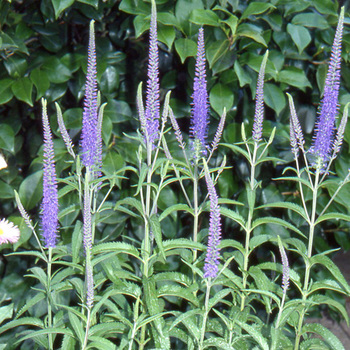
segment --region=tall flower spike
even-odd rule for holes
[[[43,165],[43,198],[41,208],[42,209],[41,216],[41,227],[45,248],[55,248],[57,241],[58,219],[58,201],[57,184],[54,157],[54,150],[52,138],[47,112],[47,103],[45,99],[42,99],[42,112],[43,126],[44,142]]]
[[[146,136],[145,134],[146,141],[154,145],[154,142],[158,139],[159,135],[159,121],[160,113],[159,90],[159,79],[158,56],[157,24],[157,17],[155,1],[152,0],[152,7],[150,29],[149,52],[148,73],[146,102],[145,119],[146,124],[145,129]],[[142,119],[141,122],[142,125]]]
[[[62,137],[67,149],[68,153],[75,159],[76,156],[73,150],[73,144],[71,139],[65,126],[62,114],[60,107],[56,101],[55,103],[57,114],[57,118],[60,132],[61,132]]]
[[[221,239],[221,227],[220,208],[218,204],[218,197],[214,185],[213,181],[209,173],[208,167],[205,162],[205,177],[209,195],[210,203],[210,209],[209,230],[208,243],[206,256],[205,260],[204,271],[204,278],[215,278],[218,274],[218,270],[220,254],[219,246]]]
[[[292,96],[291,95],[287,93],[288,98],[289,100],[289,104],[291,115],[290,119],[291,121],[290,125],[291,131],[290,129],[291,135],[291,144],[293,149],[292,141],[293,142],[295,141],[293,140],[292,139],[294,134],[294,136],[295,140],[299,148],[304,152],[304,143],[305,143],[303,134],[297,114],[295,108]]]
[[[333,152],[334,158],[340,149],[343,141],[345,129],[347,123],[348,117],[348,109],[350,105],[350,103],[347,103],[344,109],[343,116],[340,123],[337,133],[334,143],[333,148]]]
[[[262,127],[264,115],[264,83],[265,71],[268,55],[268,50],[264,56],[259,70],[257,86],[256,93],[256,101],[255,112],[252,135],[255,142],[260,142],[262,139]]]
[[[323,167],[325,167],[329,159],[333,141],[334,135],[335,122],[338,111],[338,99],[340,80],[341,56],[342,35],[344,18],[344,7],[342,7],[332,48],[331,58],[325,83],[323,98],[321,100],[319,116],[316,123],[314,140],[313,141],[313,145],[310,151],[319,159]]]
[[[172,124],[173,130],[174,128],[175,135],[180,147],[184,150],[185,149],[185,145],[183,141],[183,137],[179,126],[171,108],[169,108],[169,114],[170,120]]]
[[[96,59],[95,40],[94,23],[94,19],[90,23],[89,45],[88,50],[88,58],[87,75],[85,89],[84,107],[83,114],[82,133],[81,137],[82,159],[83,165],[86,167],[93,167],[96,162],[95,158],[97,146],[97,138],[96,131],[97,133],[98,113],[97,98]]]
[[[191,122],[190,135],[194,143],[195,157],[199,156],[200,151],[206,154],[206,143],[208,124],[208,97],[206,77],[205,62],[204,30],[200,27],[198,37],[198,42],[196,64],[192,98],[193,102],[191,117]]]
[[[215,134],[211,147],[211,153],[213,153],[217,148],[221,138],[223,131],[225,123],[226,117],[226,109],[225,107],[221,116],[220,121]]]
[[[281,257],[282,263],[282,286],[283,292],[285,295],[289,287],[290,275],[290,271],[288,259],[283,245],[281,241],[280,237],[278,237],[278,243]]]
[[[295,132],[292,118],[290,116],[290,142],[293,155],[294,153],[295,158],[297,158],[299,154],[299,148],[297,142],[296,134]]]

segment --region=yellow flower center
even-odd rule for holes
[[[4,232],[4,231],[1,227],[0,229],[0,234],[1,236]]]

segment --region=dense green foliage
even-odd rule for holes
[[[150,3],[142,0],[34,0],[4,2],[0,3],[0,149],[10,166],[0,171],[0,215],[18,224],[22,233],[20,241],[13,246],[15,251],[32,250],[37,243],[16,209],[14,190],[18,192],[25,209],[37,220],[39,215],[42,192],[42,134],[40,98],[45,97],[48,101],[52,129],[56,137],[55,146],[58,177],[69,179],[74,167],[58,131],[54,101],[60,104],[66,126],[78,149],[84,89],[89,21],[95,18],[99,90],[106,105],[102,132],[104,147],[103,171],[117,190],[112,192],[100,217],[96,238],[100,242],[120,242],[118,246],[98,246],[94,252],[98,256],[129,250],[129,256],[139,256],[139,252],[124,244],[132,243],[138,246],[141,240],[142,216],[132,198],[146,175],[124,169],[115,176],[126,164],[138,168],[138,144],[134,141],[139,124],[136,111],[136,92],[138,83],[146,79]],[[222,141],[228,145],[241,141],[241,122],[246,123],[246,135],[251,134],[257,76],[265,51],[270,50],[266,68],[264,137],[268,139],[275,126],[277,135],[269,149],[270,158],[257,169],[257,176],[262,185],[257,192],[256,205],[265,205],[263,215],[292,221],[298,230],[305,231],[305,222],[294,210],[268,207],[267,203],[300,200],[294,182],[274,181],[293,160],[289,142],[289,109],[285,92],[293,94],[301,124],[307,137],[311,135],[323,86],[339,11],[338,3],[328,0],[272,0],[268,1],[210,0],[159,0],[157,4],[160,48],[161,98],[171,89],[170,105],[183,130],[188,130],[197,32],[202,25],[205,32],[208,81],[211,110],[209,140],[213,138],[222,110],[227,109],[227,119]],[[176,205],[185,201],[178,187],[170,185],[160,192],[157,205],[162,214],[159,219],[168,246],[162,247],[154,267],[159,274],[157,287],[165,296],[163,303],[172,303],[182,312],[182,298],[196,305],[197,284],[189,292],[161,289],[162,283],[171,277],[160,273],[167,270],[176,271],[181,261],[173,257],[163,264],[167,251],[184,248],[177,241],[172,248],[170,239],[190,236],[189,231],[191,216]],[[17,313],[34,294],[30,287],[40,288],[35,279],[23,277],[36,258],[6,256],[1,266],[3,277],[0,287],[1,300],[7,309],[1,309],[0,323],[12,312]],[[237,214],[247,217],[247,206],[232,206],[233,200],[245,203],[247,194],[243,184],[249,176],[249,163],[235,148],[233,153],[228,147],[221,147],[211,167],[220,167],[225,157],[229,167],[222,170],[217,187],[218,193]],[[80,227],[76,220],[81,218],[78,194],[72,191],[72,183],[60,184],[61,232],[62,241],[70,247],[62,255],[72,253],[74,265],[83,262],[79,244],[71,246],[72,236],[79,242]],[[131,270],[129,258],[124,253],[116,266],[107,259],[95,269],[102,286],[108,280],[139,302],[139,279],[129,276],[115,276],[115,271],[126,273],[121,267]],[[315,238],[315,252],[322,252],[340,245],[346,251],[350,246],[348,236],[349,224],[331,218],[318,226]],[[270,248],[277,255],[276,235],[286,238],[295,237],[290,229],[271,220],[258,224],[253,236],[268,232],[275,237],[271,246],[263,246],[257,237],[253,260],[260,263]],[[319,204],[326,203],[337,187],[337,176],[342,179],[346,176],[350,162],[349,148],[350,132],[349,126],[346,130],[342,154],[335,163],[335,174],[319,193]],[[350,34],[345,25],[344,35],[340,111],[350,100]],[[79,303],[77,296],[61,281],[70,274],[80,274],[71,267],[56,275],[57,291],[65,290],[57,304]],[[348,183],[329,208],[344,214],[350,214],[349,204],[350,188]],[[223,234],[226,239],[244,240],[235,219],[225,221]],[[37,305],[27,311],[30,316],[40,318],[46,313],[45,304],[36,299]],[[171,276],[176,282],[189,288],[192,283],[184,277],[189,270]],[[175,137],[168,132],[169,147],[172,154],[180,153]],[[70,312],[69,320],[75,332],[80,333],[80,320]],[[73,277],[69,283],[83,295],[82,279]],[[207,219],[200,223],[200,239],[207,235]],[[329,277],[330,273],[323,270],[312,276],[316,280]],[[189,249],[182,249],[181,258],[187,262],[192,253]],[[2,335],[1,343],[9,342],[14,335],[10,331]],[[295,257],[297,273],[303,264],[301,257]],[[40,280],[40,271],[32,268],[30,274]],[[114,324],[112,335],[125,331]],[[121,278],[132,280],[135,284],[121,284]],[[261,278],[258,271],[252,271],[255,282]],[[189,248],[204,250],[204,246],[198,243]],[[224,299],[229,292],[223,288],[219,297]],[[125,310],[131,319],[136,308]],[[0,250],[7,253],[10,245],[1,245]],[[208,327],[213,330],[219,325],[213,321]],[[158,179],[164,170],[159,164]],[[56,318],[63,323],[63,312]],[[232,253],[229,243],[226,258]],[[100,320],[110,321],[105,314]],[[247,333],[254,334],[254,330],[247,328]],[[179,330],[178,339],[185,336]],[[235,215],[228,211],[226,217]],[[206,192],[202,187],[203,200]]]

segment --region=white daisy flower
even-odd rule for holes
[[[19,240],[20,234],[20,232],[17,226],[7,220],[3,219],[0,222],[0,244],[9,243],[15,243]]]
[[[7,166],[7,164],[4,158],[0,152],[0,170],[6,168]]]

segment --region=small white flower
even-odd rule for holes
[[[4,158],[0,152],[0,170],[6,168],[7,166],[7,164]]]
[[[9,243],[15,243],[19,240],[20,234],[20,232],[17,226],[7,220],[3,219],[0,222],[0,244]]]

